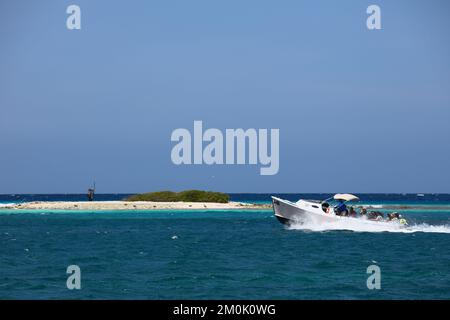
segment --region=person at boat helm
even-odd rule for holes
[[[348,211],[347,207],[342,199],[338,199],[339,203],[334,207],[336,215],[342,216],[346,216],[348,215]]]

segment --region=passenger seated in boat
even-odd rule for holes
[[[393,220],[397,220],[401,218],[401,216],[398,212],[395,212],[387,214],[387,216],[388,220],[392,221]]]
[[[366,217],[367,211],[367,209],[365,208],[361,208],[360,212],[360,216],[362,217]]]
[[[388,221],[397,221],[401,224],[404,225],[408,225],[407,221],[402,216],[402,215],[397,212],[395,212],[387,214]]]
[[[347,207],[344,202],[343,200],[339,200],[339,203],[335,206],[334,210],[336,214],[336,215],[341,216],[348,216],[348,211]]]
[[[351,217],[356,217],[357,215],[355,210],[354,207],[350,206],[349,209],[348,216]]]
[[[371,220],[382,220],[384,216],[382,212],[376,211],[372,211],[367,213],[367,218]]]

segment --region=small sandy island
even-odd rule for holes
[[[105,210],[163,210],[167,209],[180,210],[211,210],[266,210],[272,207],[270,204],[256,204],[236,202],[221,203],[199,202],[161,202],[139,201],[104,201],[62,202],[56,202],[39,201],[35,202],[27,202],[8,206],[8,209],[42,210],[84,210],[88,211]]]

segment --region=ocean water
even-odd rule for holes
[[[20,212],[3,207],[0,211],[0,299],[450,299],[450,195],[361,195],[362,202],[380,205],[409,205],[402,213],[410,223],[410,229],[362,227],[358,225],[337,225],[325,227],[310,225],[285,227],[274,218],[271,211],[120,211],[98,212],[32,211]],[[2,204],[46,198],[47,200],[84,199],[84,195],[22,196],[0,196]],[[70,265],[78,265],[81,269],[81,290],[68,290],[66,268]],[[366,285],[368,265],[378,265],[381,270],[381,290],[369,290]],[[269,201],[269,195],[235,195],[231,199],[239,201]],[[123,195],[103,195],[108,200],[122,199]],[[305,198],[323,199],[325,195],[304,195]],[[295,201],[299,195],[286,195]]]

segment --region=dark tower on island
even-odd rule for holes
[[[89,201],[93,201],[94,200],[95,188],[95,180],[93,186],[93,187],[88,189],[88,191],[87,196]]]

